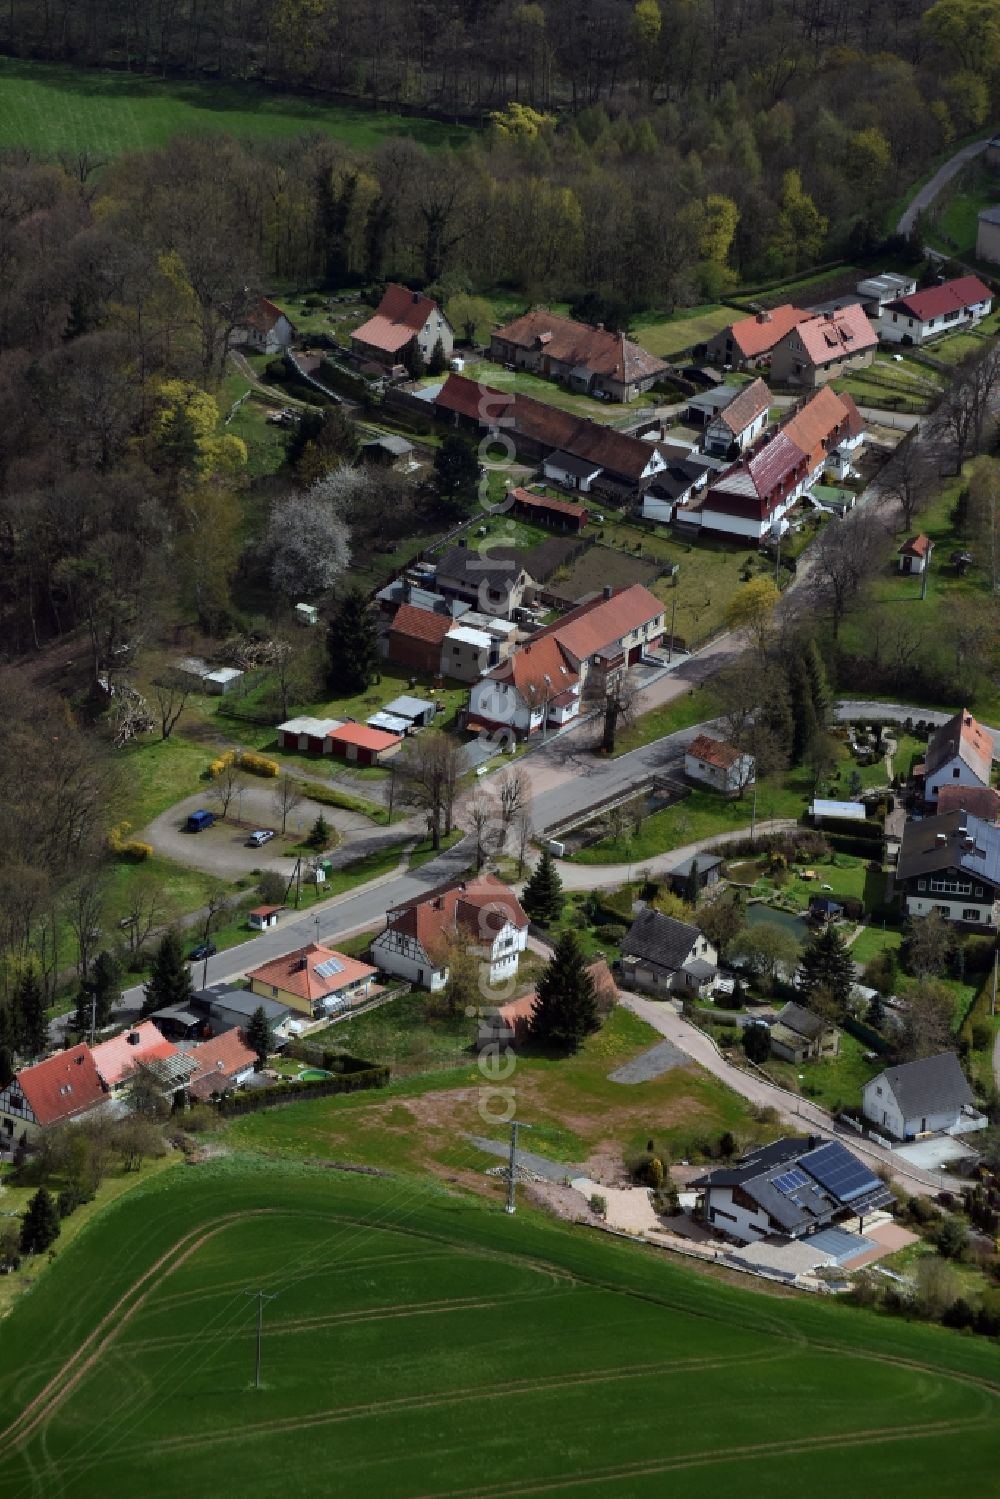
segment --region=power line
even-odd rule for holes
[[[263,1302],[277,1299],[277,1293],[268,1294],[262,1290],[244,1292],[246,1296],[257,1297],[256,1337],[255,1377],[254,1386],[257,1390],[261,1388],[261,1352],[263,1325]]]
[[[511,1124],[511,1131],[507,1196],[505,1211],[509,1214],[514,1214],[516,1210],[516,1182],[518,1129],[523,1128],[529,1128],[533,1127],[514,1120]]]

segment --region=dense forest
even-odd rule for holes
[[[982,126],[996,105],[1000,79],[1000,7],[995,0],[893,0],[582,0],[574,5],[481,0],[94,0],[82,7],[69,0],[13,0],[0,23],[0,45],[12,53],[174,76],[218,77],[467,119],[484,125],[458,161],[445,154],[431,160],[411,142],[401,140],[342,170],[323,230],[348,220],[343,270],[374,277],[390,271],[434,284],[444,274],[481,286],[511,285],[530,295],[610,285],[639,306],[716,295],[735,279],[758,282],[849,251],[860,254],[882,238],[888,206],[951,142]],[[299,148],[264,151],[258,194],[274,219],[288,217],[288,235],[263,248],[270,272],[300,274],[310,268],[308,219],[315,187]]]

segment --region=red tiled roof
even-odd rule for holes
[[[730,513],[758,515],[762,518],[769,514],[808,471],[808,462],[804,452],[780,429],[748,458],[744,458],[723,473],[710,487],[706,508],[720,510]]]
[[[810,314],[789,304],[783,304],[764,312],[735,322],[729,328],[734,342],[746,358],[756,358],[768,352],[798,323],[808,318]]]
[[[688,745],[687,754],[719,769],[728,770],[737,764],[741,757],[741,752],[731,745],[707,735],[699,735]]]
[[[636,584],[619,590],[608,599],[599,598],[580,605],[532,636],[532,644],[548,636],[554,638],[562,648],[578,661],[583,661],[596,654],[618,647],[619,640],[664,614],[664,604],[643,585]]]
[[[377,970],[355,959],[316,943],[311,943],[304,947],[283,955],[247,972],[248,979],[279,989],[309,1001],[317,1000],[339,992],[360,979],[374,975]],[[340,966],[328,975],[316,974],[317,967],[334,959]]]
[[[580,323],[542,309],[535,309],[493,333],[494,338],[530,350],[544,346],[546,355],[562,364],[585,368],[592,373],[626,384],[660,374],[667,368],[665,363],[622,334]]]
[[[538,633],[488,674],[491,679],[515,690],[525,704],[540,704],[552,701],[555,695],[576,684],[579,678],[556,639],[550,634]]]
[[[967,710],[963,709],[931,735],[925,759],[925,774],[930,777],[943,765],[956,755],[967,765],[984,785],[989,785],[993,755],[993,738],[972,716]]]
[[[993,295],[980,279],[974,276],[965,276],[948,281],[941,284],[896,300],[888,304],[887,310],[895,312],[901,311],[925,322],[935,317],[958,311],[977,303],[990,301]]]
[[[863,430],[863,421],[852,398],[838,394],[827,384],[813,395],[783,423],[780,430],[796,444],[808,457],[810,471],[820,466],[828,453],[846,438]]]
[[[84,1042],[19,1071],[16,1081],[39,1126],[44,1127],[75,1117],[104,1102],[107,1095],[90,1049]]]
[[[600,1006],[612,1007],[618,1000],[618,989],[606,959],[598,956],[587,965],[586,970],[593,981],[595,998]],[[504,1020],[515,1032],[530,1024],[537,998],[537,991],[533,989],[528,993],[497,1008],[496,1015]]]
[[[140,1065],[146,1065],[155,1060],[166,1059],[176,1054],[177,1047],[165,1038],[153,1021],[146,1021],[92,1048],[92,1055],[99,1074],[108,1088],[114,1088]]]
[[[350,339],[389,353],[398,353],[423,329],[428,319],[438,308],[433,300],[395,283],[390,282],[373,317],[354,330]]]
[[[248,914],[251,916],[266,917],[280,912],[284,907],[280,905],[261,905],[250,910]]]
[[[799,323],[794,331],[812,364],[818,366],[877,347],[878,334],[860,304],[851,304],[830,313],[812,317]]]
[[[900,554],[908,555],[923,558],[932,550],[933,544],[926,534],[922,534],[909,538],[898,548]]]
[[[988,823],[996,823],[1000,818],[1000,792],[991,787],[965,787],[958,785],[949,784],[941,787],[937,795],[936,804],[936,811],[939,815],[952,811],[961,810]]]
[[[483,874],[467,882],[453,882],[387,911],[387,928],[416,939],[428,955],[443,936],[452,936],[461,931],[475,940],[492,943],[497,933],[509,922],[519,930],[525,930],[530,921],[513,891],[494,875]]]
[[[381,752],[401,742],[401,736],[354,723],[345,723],[338,728],[329,730],[326,737],[334,743],[351,744],[377,752]]]
[[[392,621],[389,633],[438,645],[456,622],[449,616],[442,615],[404,603],[398,609]]]
[[[187,1091],[197,1097],[206,1098],[231,1086],[232,1079],[256,1063],[256,1053],[246,1045],[242,1032],[237,1028],[232,1028],[203,1043],[191,1048],[188,1055],[198,1068],[186,1085]]]
[[[517,487],[512,491],[513,497],[519,504],[528,508],[553,512],[585,523],[588,516],[587,510],[580,506],[569,501],[535,494],[525,488]]]
[[[771,401],[771,392],[763,379],[757,378],[739,392],[732,401],[719,412],[716,419],[722,421],[735,436],[739,435],[761,415],[768,411]]]

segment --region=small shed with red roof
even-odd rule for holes
[[[269,930],[277,925],[279,913],[284,908],[280,905],[262,905],[250,910],[248,914],[248,924],[252,929],[260,931]]]
[[[527,521],[572,534],[580,534],[588,522],[589,514],[587,510],[572,502],[533,493],[527,489],[519,487],[512,491],[514,513]]]
[[[327,735],[333,755],[359,765],[366,766],[380,765],[397,753],[403,745],[403,736],[353,722],[347,722],[332,730]]]
[[[934,543],[926,534],[922,533],[907,539],[898,549],[899,561],[899,572],[906,574],[923,574],[930,562]]]

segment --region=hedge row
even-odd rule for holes
[[[844,836],[867,841],[873,844],[880,844],[884,836],[882,823],[872,819],[860,821],[845,817],[832,816],[821,818],[821,831],[823,835]]]
[[[825,835],[832,850],[862,858],[870,861],[874,860],[880,863],[881,849],[881,837],[878,846],[871,839],[854,835],[831,834]]]
[[[285,1046],[285,1054],[310,1066],[319,1067],[338,1074],[355,1073],[361,1071],[371,1070],[376,1064],[368,1060],[359,1058],[345,1052],[325,1048],[305,1040],[294,1039]]]
[[[229,766],[236,762],[243,769],[250,773],[270,778],[277,777],[280,768],[277,762],[251,751],[237,751],[229,750],[210,762],[207,773],[211,779],[215,779]]]
[[[153,853],[152,845],[138,840],[131,839],[127,836],[131,830],[131,823],[123,820],[112,827],[107,836],[107,843],[110,850],[116,854],[132,862],[141,862],[151,857]]]
[[[332,1078],[283,1083],[237,1094],[220,1102],[218,1106],[220,1113],[226,1116],[247,1114],[297,1101],[305,1097],[314,1098],[384,1087],[388,1084],[390,1073],[388,1066],[374,1066],[361,1071],[345,1073]]]

